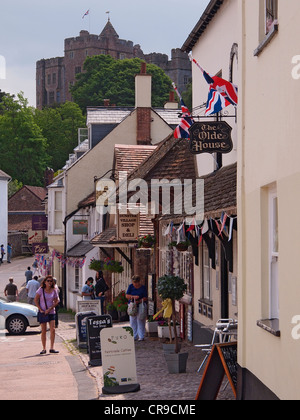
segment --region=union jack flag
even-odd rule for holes
[[[238,102],[238,87],[235,85],[221,78],[216,76],[212,77],[203,69],[195,59],[190,56],[191,61],[193,61],[198,67],[202,72],[205,79],[210,86],[210,90],[207,105],[206,115],[210,115],[219,112],[226,107],[230,105],[237,106]]]
[[[82,17],[82,19],[85,19],[83,18],[89,14],[89,10],[87,10],[87,11]]]
[[[183,100],[181,98],[181,102],[182,118],[180,123],[176,128],[174,132],[174,138],[177,139],[189,139],[190,137],[189,129],[192,125],[193,124],[193,120],[191,117],[190,113]]]
[[[230,105],[237,106],[238,102],[238,88],[233,84],[221,78],[216,76],[212,77],[207,73],[203,70],[203,75],[208,84],[210,84],[210,90],[207,104],[206,115],[209,115],[220,112],[221,110]]]

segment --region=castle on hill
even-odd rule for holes
[[[137,57],[160,67],[174,81],[181,92],[185,90],[192,76],[191,64],[187,55],[178,48],[171,51],[171,61],[166,54],[156,53],[144,54],[139,44],[134,45],[132,41],[120,39],[109,19],[107,23],[100,35],[95,35],[91,34],[86,30],[82,30],[78,37],[69,38],[65,39],[64,57],[59,57],[39,60],[36,64],[36,108],[41,109],[45,106],[50,106],[56,103],[60,104],[68,101],[72,101],[72,97],[69,91],[69,87],[75,83],[77,74],[82,72],[84,63],[87,57],[102,54],[111,56],[116,59],[129,59]]]

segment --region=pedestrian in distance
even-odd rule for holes
[[[11,277],[9,278],[9,282],[6,286],[4,291],[5,297],[6,297],[8,302],[15,302],[17,301],[19,297],[18,290],[17,286],[14,284],[14,280],[13,277]]]
[[[140,276],[133,276],[131,285],[129,285],[126,295],[126,300],[127,298],[129,302],[134,301],[137,306],[137,315],[133,316],[130,316],[130,325],[133,330],[134,338],[135,340],[144,341],[146,316],[147,309],[145,304],[148,300],[148,296],[146,287],[141,284]]]
[[[93,281],[94,281],[92,277],[89,277],[86,282],[82,289],[81,295],[85,301],[87,300],[91,300],[95,298],[94,293]]]
[[[49,323],[50,329],[50,353],[55,354],[60,353],[54,349],[55,337],[55,318],[56,308],[60,301],[59,298],[58,290],[55,285],[52,275],[46,276],[36,294],[35,299],[35,305],[39,308],[38,321],[40,322],[42,331],[41,338],[43,350],[39,353],[42,355],[46,354],[46,343],[47,323]]]
[[[40,287],[40,283],[37,276],[33,276],[35,277],[31,280],[29,280],[26,286],[27,292],[27,298],[28,304],[34,305],[34,301],[36,294],[37,291]]]
[[[32,280],[33,276],[33,272],[32,272],[30,267],[29,266],[25,272],[26,284],[30,281],[28,280]]]
[[[33,271],[34,269],[33,273],[33,277],[36,273],[39,275],[39,270],[38,261],[36,258],[32,265]]]
[[[12,246],[9,242],[7,245],[7,263],[11,263],[12,250]]]
[[[101,302],[101,310],[102,316],[104,313],[105,293],[105,292],[109,290],[109,288],[105,281],[104,277],[103,276],[103,272],[101,271],[97,272],[96,271],[95,281],[96,279],[95,292],[95,299],[100,300]]]
[[[0,253],[0,264],[4,263],[3,262],[3,260],[5,253],[4,246],[5,245],[1,244]]]

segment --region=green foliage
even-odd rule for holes
[[[8,187],[8,198],[9,198],[13,195],[23,187],[23,184],[17,180],[13,180],[9,182]]]
[[[187,290],[187,286],[182,278],[175,276],[170,276],[166,275],[164,276],[159,278],[158,282],[157,289],[159,295],[163,300],[170,299],[173,301],[175,300],[179,300],[183,297],[186,290]]]
[[[70,102],[67,102],[57,107],[51,108],[45,108],[42,110],[36,110],[35,115],[35,120],[41,129],[44,136],[47,140],[47,145],[46,149],[49,156],[49,166],[56,171],[62,168],[68,159],[70,154],[78,144],[78,128],[82,128],[86,126],[86,121],[78,105]]]
[[[81,108],[85,112],[87,106],[103,106],[104,99],[110,99],[111,104],[122,107],[135,105],[135,75],[140,72],[141,64],[142,60],[137,58],[133,59],[117,60],[108,55],[100,55],[87,58],[84,65],[84,72],[77,76],[77,82],[70,89],[74,100]],[[152,64],[147,64],[147,73],[152,75],[152,105],[155,107],[162,107],[169,97],[169,93],[172,88],[172,83],[170,78],[166,75],[162,69]]]
[[[49,159],[46,149],[47,142],[41,130],[34,120],[34,108],[28,106],[28,102],[24,97],[22,93],[17,95],[17,99],[10,95],[2,95],[0,106],[0,166],[3,171],[7,173],[13,178],[26,185],[34,185],[39,186],[43,185],[43,181],[44,171],[47,166]]]

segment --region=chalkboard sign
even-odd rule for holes
[[[100,337],[100,332],[105,328],[112,327],[112,317],[109,315],[104,315],[102,316],[95,316],[87,318],[86,322],[87,322],[88,349],[90,359],[89,364],[92,366],[102,366],[101,344]]]
[[[227,343],[214,345],[210,355],[197,393],[196,400],[216,400],[225,375],[226,375],[232,388],[235,398],[237,395],[237,342]]]
[[[98,315],[94,312],[89,311],[85,312],[81,312],[77,313],[75,317],[76,323],[76,331],[78,349],[79,348],[87,349],[87,333],[86,322],[86,318]]]

